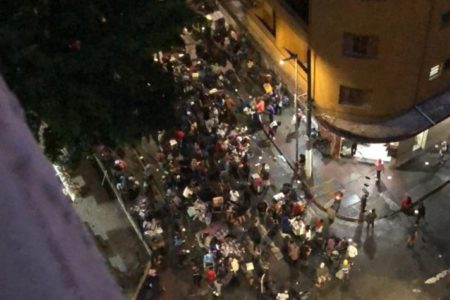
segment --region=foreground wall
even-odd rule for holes
[[[62,194],[60,184],[50,163],[46,160],[32,136],[23,118],[23,112],[17,100],[7,88],[2,78],[0,77],[0,230],[0,264],[2,268],[0,275],[0,299],[44,299],[48,300],[95,299],[121,299],[118,289],[108,273],[90,238],[72,208],[68,198]]]

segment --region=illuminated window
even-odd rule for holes
[[[432,80],[440,76],[442,68],[443,67],[439,64],[434,66],[430,69],[429,76],[429,80]]]

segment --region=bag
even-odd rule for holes
[[[344,278],[344,273],[342,269],[338,271],[335,276],[340,280],[343,280]]]

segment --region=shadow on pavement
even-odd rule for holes
[[[374,233],[372,229],[367,229],[366,239],[365,240],[363,246],[364,253],[369,257],[369,259],[373,260],[375,256],[376,252],[376,244],[374,236]]]

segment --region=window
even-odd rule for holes
[[[450,23],[450,10],[446,12],[441,16],[441,27],[445,27],[449,25]]]
[[[343,86],[340,86],[339,100],[339,104],[343,105],[360,106],[370,106],[369,98],[372,92],[371,90],[360,89]]]
[[[309,23],[309,0],[285,0],[289,7],[290,6],[292,10],[294,10],[297,15],[307,24]]]
[[[363,35],[359,35],[348,33],[344,33],[343,40],[343,55],[352,57],[363,58],[374,58],[377,56],[378,44],[378,36]]]
[[[443,65],[439,64],[432,67],[431,68],[429,74],[429,80],[432,80],[440,76],[442,68],[442,66]]]

